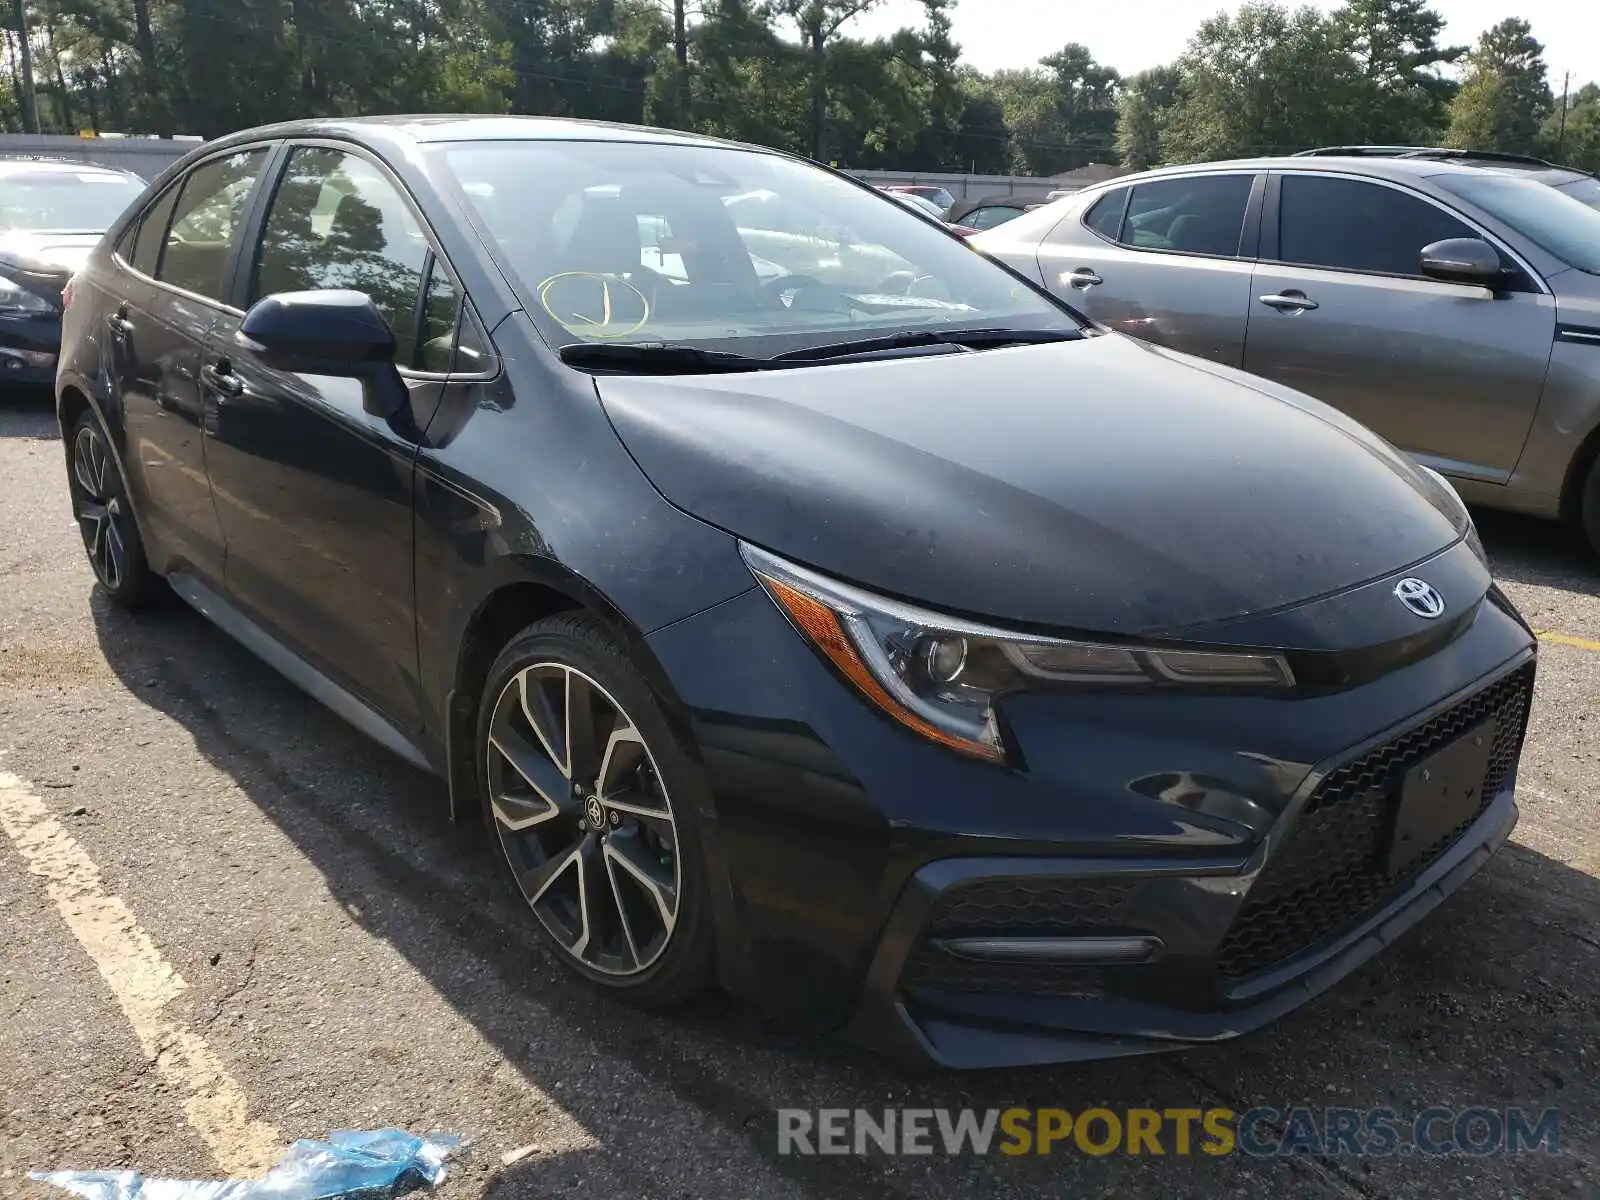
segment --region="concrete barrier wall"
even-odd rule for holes
[[[898,172],[879,170],[849,170],[849,174],[877,186],[896,184],[916,184],[945,187],[957,200],[974,200],[997,196],[1018,196],[1042,200],[1053,190],[1077,190],[1072,186],[1040,178],[929,172]]]
[[[68,159],[131,171],[148,180],[153,178],[168,166],[194,149],[198,142],[147,138],[83,138],[61,135],[38,135],[0,134],[0,156],[26,154]]]

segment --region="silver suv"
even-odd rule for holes
[[[1515,171],[1432,158],[1317,155],[1198,164],[1127,176],[1088,189],[972,238],[972,245],[1023,270],[1111,329],[1276,380],[1334,405],[1450,479],[1469,502],[1577,522],[1600,549],[1600,211]]]

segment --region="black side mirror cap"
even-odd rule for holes
[[[396,370],[396,338],[367,294],[348,290],[320,290],[272,294],[258,301],[245,316],[234,340],[272,369],[296,373],[361,378],[365,383],[365,410],[384,419],[395,415],[406,402],[405,387]]]
[[[1498,250],[1480,238],[1450,238],[1431,243],[1420,251],[1420,271],[1424,276],[1446,282],[1469,284],[1493,289],[1505,283],[1509,275]]]

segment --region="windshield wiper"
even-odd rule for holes
[[[691,374],[753,371],[772,366],[772,360],[733,353],[665,343],[629,343],[583,342],[563,346],[558,353],[563,362],[576,367],[624,370],[663,374],[676,373]]]
[[[977,328],[952,330],[912,329],[891,334],[822,345],[776,355],[772,362],[809,362],[905,349],[946,345],[974,350],[1014,345],[1043,344],[1079,340],[1084,336],[1080,329],[1032,329]]]

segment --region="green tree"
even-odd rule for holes
[[[806,57],[810,105],[809,149],[813,158],[820,160],[826,157],[828,116],[827,91],[828,47],[839,34],[843,26],[876,6],[880,0],[775,0],[775,11],[794,22],[799,28],[802,47]]]
[[[1355,93],[1358,70],[1335,24],[1309,5],[1293,12],[1276,2],[1245,3],[1236,14],[1220,14],[1203,23],[1178,64],[1183,76],[1181,95],[1162,134],[1162,154],[1169,161],[1186,162],[1279,152],[1360,140]]]
[[[1547,81],[1542,45],[1532,37],[1528,21],[1510,17],[1484,33],[1470,57],[1468,73],[1450,108],[1449,144],[1458,148],[1533,154],[1538,149],[1543,123],[1555,105]]]
[[[1455,82],[1441,75],[1440,67],[1459,61],[1469,50],[1464,46],[1440,46],[1438,40],[1446,21],[1423,0],[1351,0],[1331,15],[1336,30],[1360,75],[1353,100],[1353,122],[1364,142],[1406,144],[1431,143],[1439,137],[1448,122],[1448,106],[1456,90]]]
[[[1124,81],[1118,100],[1116,135],[1117,160],[1124,166],[1142,170],[1161,163],[1161,133],[1181,95],[1182,76],[1177,67],[1163,66],[1144,71]]]
[[[1559,108],[1546,119],[1543,131],[1544,152],[1555,160],[1592,173],[1600,173],[1600,84],[1590,83],[1583,86],[1568,99],[1564,121]]]

